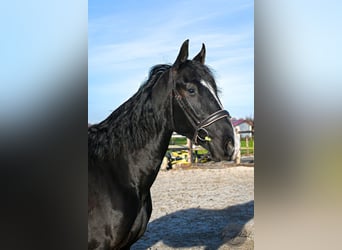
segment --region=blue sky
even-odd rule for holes
[[[184,1],[98,1],[90,0],[88,8],[89,13],[88,32],[88,66],[89,70],[88,93],[88,122],[93,123],[100,122],[121,104],[132,96],[147,77],[149,70],[153,65],[163,63],[173,63],[184,40],[190,39],[190,46],[189,57],[191,58],[199,52],[202,42],[206,45],[207,51],[206,64],[213,69],[217,83],[221,91],[220,98],[225,108],[235,117],[254,116],[254,1],[234,0],[227,1],[223,0],[201,1],[194,0]]]

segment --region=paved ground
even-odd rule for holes
[[[215,163],[193,169],[178,169],[160,172],[151,190],[153,203],[153,212],[146,233],[131,249],[137,250],[144,249],[254,249],[254,167],[229,167],[225,164]]]

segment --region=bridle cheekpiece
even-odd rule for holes
[[[206,128],[212,124],[224,118],[230,118],[230,113],[226,110],[221,109],[216,111],[203,120],[200,120],[196,112],[189,102],[182,96],[176,88],[176,84],[173,78],[172,69],[170,69],[171,73],[170,73],[172,81],[172,92],[170,96],[171,113],[172,119],[171,117],[172,127],[175,131],[173,112],[173,103],[172,98],[174,98],[177,102],[193,127],[195,131],[193,138],[193,142],[198,145],[198,140],[205,142],[210,142],[211,138]]]

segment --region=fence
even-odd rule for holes
[[[252,135],[253,138],[254,134],[254,130],[244,131],[240,131],[238,127],[235,128],[236,131],[235,146],[237,148],[236,153],[235,163],[240,165],[241,159],[241,152],[242,150],[246,151],[246,155],[254,154],[254,140],[251,147],[249,142],[252,138],[248,137],[247,135],[244,139],[246,143],[244,144],[247,146],[242,147],[240,146],[241,138],[241,134],[247,133]],[[187,150],[189,156],[193,156],[193,151],[204,150],[205,150],[203,147],[195,145],[192,144],[191,140],[187,139],[187,143],[183,145],[169,145],[168,149],[171,151],[176,151]],[[173,141],[176,138],[187,138],[183,136],[175,133],[173,133],[172,138]],[[193,161],[192,157],[188,157],[188,163],[193,163]]]
[[[249,136],[245,136],[244,141],[245,139],[245,147],[241,147],[240,142],[241,144],[241,134],[247,133],[252,135],[252,137],[254,137],[254,130],[240,131],[239,127],[237,127],[235,128],[236,132],[236,142],[238,142],[239,144],[235,143],[235,145],[237,148],[235,163],[240,164],[241,160],[241,152],[242,150],[246,150],[246,153],[244,154],[248,155],[252,153],[252,151],[254,155],[254,140],[251,142],[253,142],[251,148],[249,145],[249,140],[253,138],[250,138]]]

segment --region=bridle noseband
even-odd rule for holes
[[[191,124],[195,130],[193,138],[193,142],[198,145],[198,140],[203,141],[208,141],[206,142],[212,141],[206,128],[217,121],[224,118],[230,118],[230,115],[228,111],[222,109],[217,111],[213,113],[203,120],[199,120],[197,113],[188,101],[184,98],[182,96],[176,88],[176,84],[172,76],[172,71],[171,76],[173,84],[172,93],[170,96],[171,114],[171,119],[173,131],[175,129],[174,122],[172,96],[176,100]]]
[[[230,116],[229,112],[225,110],[219,110],[210,115],[205,119],[200,122],[195,129],[195,133],[193,139],[193,140],[197,145],[197,139],[201,140],[202,141],[208,141],[212,140],[210,139],[208,131],[204,128],[207,127],[219,120],[226,117],[229,118]],[[202,132],[206,135],[200,135],[200,132]]]

